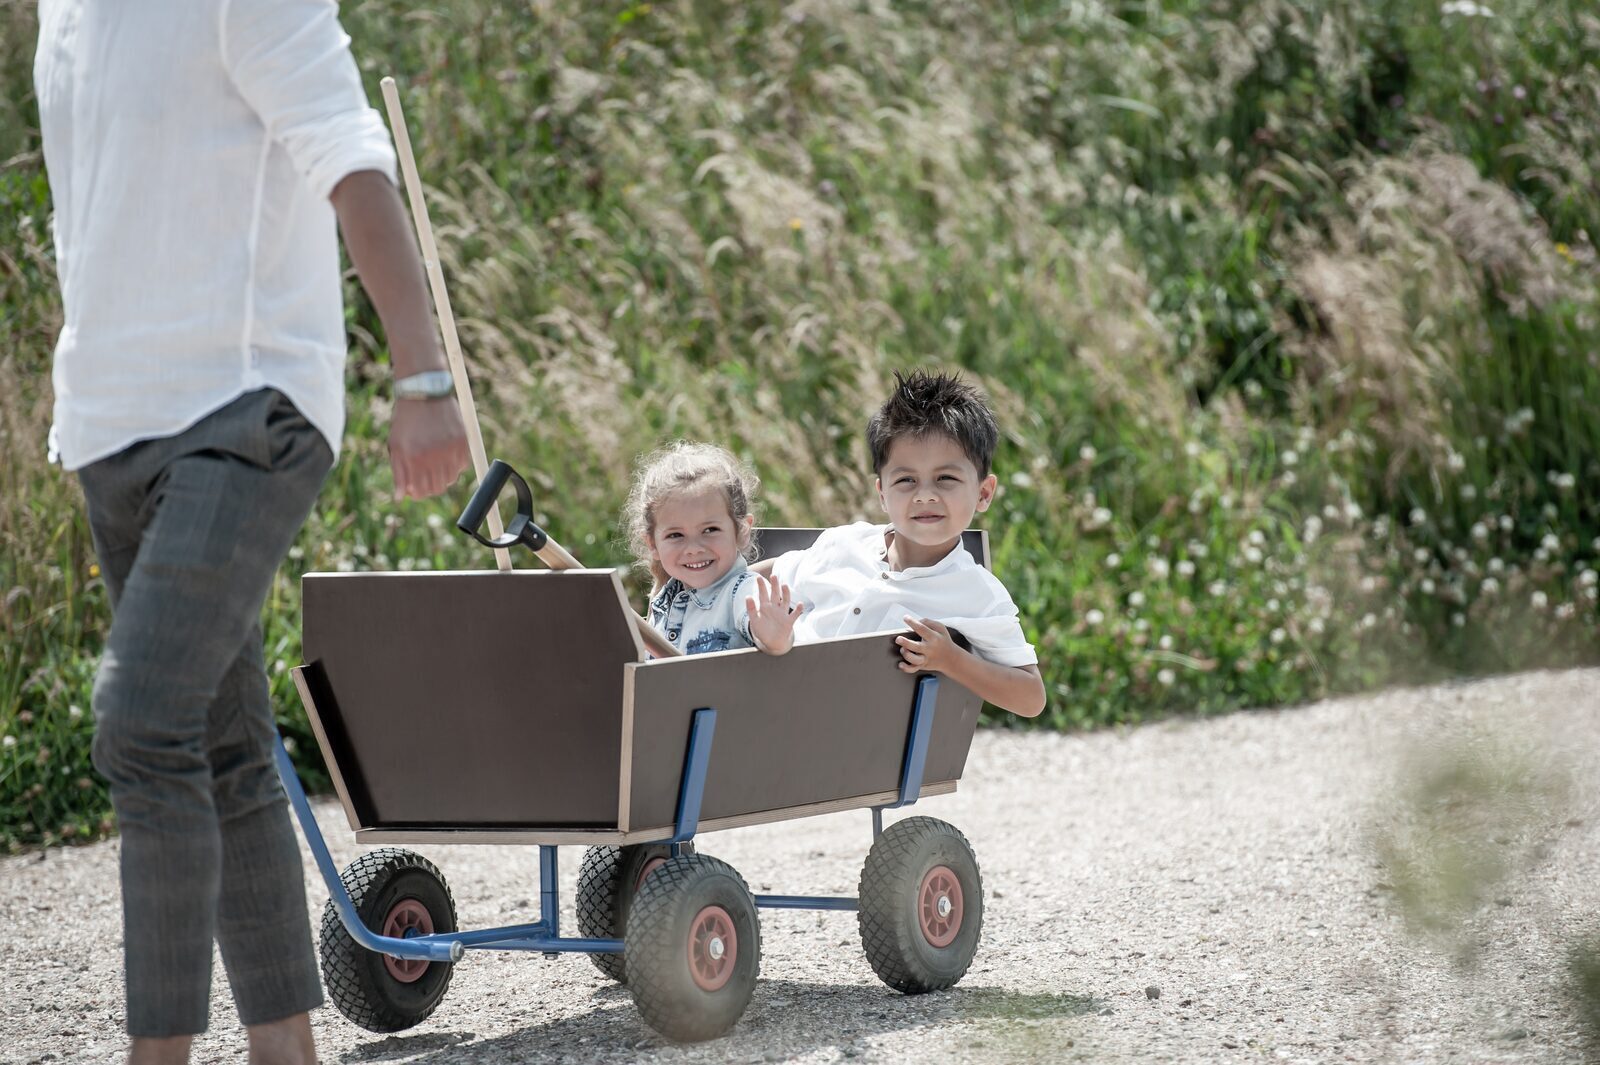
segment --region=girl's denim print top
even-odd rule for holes
[[[728,572],[714,584],[698,591],[687,587],[678,579],[670,579],[649,603],[649,623],[675,647],[687,654],[753,647],[745,599],[755,593],[755,575],[749,572],[745,562],[741,557]]]

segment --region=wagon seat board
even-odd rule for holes
[[[719,712],[701,809],[701,828],[713,829],[881,804],[897,796],[918,678],[898,669],[899,654],[892,634],[841,637],[798,646],[777,659],[745,649],[627,665],[620,827],[631,835],[652,836],[671,830],[690,725],[695,710],[708,707]],[[982,706],[981,699],[946,679],[939,688],[921,795],[951,792],[961,777]],[[821,530],[807,529],[759,529],[757,546],[764,558],[810,545]],[[988,565],[986,534],[970,529],[963,540],[979,564]]]
[[[616,832],[623,666],[644,658],[616,570],[309,573],[302,579],[304,667],[296,678],[353,828],[360,830],[560,829]]]

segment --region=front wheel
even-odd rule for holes
[[[625,938],[626,971],[635,1002],[645,1022],[669,1039],[694,1042],[722,1035],[736,1023],[748,1005],[759,970],[760,933],[755,901],[742,877],[728,864],[705,855],[685,855],[670,859],[643,881],[632,907]]]
[[[454,967],[449,963],[399,959],[361,947],[346,930],[332,899],[324,907],[320,943],[323,980],[333,1003],[349,1021],[372,1032],[393,1032],[411,1028],[433,1013],[448,987]],[[410,850],[383,848],[363,855],[345,869],[341,878],[364,926],[378,934],[398,938],[456,931],[456,910],[447,884],[435,865]]]
[[[858,920],[865,956],[878,976],[890,987],[910,995],[944,989],[956,984],[968,970],[980,939],[983,911],[982,884],[976,857],[964,836],[950,824],[929,817],[911,817],[886,828],[870,850],[860,878]]]

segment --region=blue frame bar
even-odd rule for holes
[[[678,853],[677,846],[692,839],[697,830],[709,760],[715,731],[716,711],[709,707],[696,710],[693,716],[675,821],[675,833],[665,842],[674,845],[674,854]]]
[[[353,903],[333,862],[292,762],[280,735],[275,746],[275,760],[280,777],[337,911],[346,930],[358,944],[370,950],[403,959],[454,963],[462,957],[464,947],[449,934],[400,938],[383,936],[368,929],[360,920]]]
[[[775,895],[759,895],[754,895],[755,904],[759,908],[817,910],[855,911],[859,909],[858,899],[854,897],[826,897]]]
[[[939,679],[937,675],[927,674],[918,679],[900,785],[898,801],[881,809],[895,809],[913,804],[920,795],[927,754],[936,707]],[[879,830],[879,823],[875,821],[875,831]]]

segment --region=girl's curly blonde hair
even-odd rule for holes
[[[658,588],[666,582],[666,574],[650,556],[650,543],[654,533],[656,511],[665,499],[709,488],[721,491],[742,544],[741,551],[747,561],[755,559],[755,543],[746,533],[746,518],[755,512],[754,497],[760,482],[751,467],[720,446],[682,440],[667,445],[645,456],[638,465],[624,511],[623,524],[638,567],[650,570]]]

